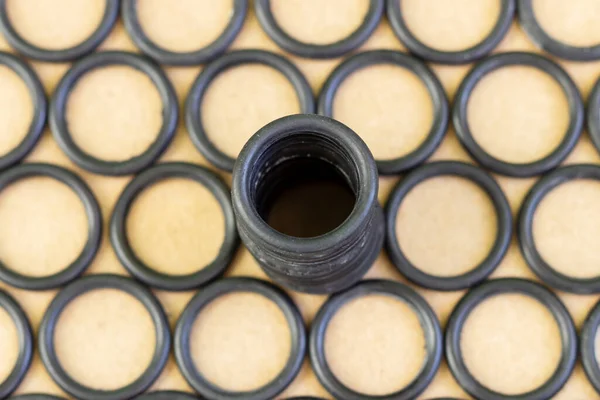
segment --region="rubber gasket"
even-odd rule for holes
[[[147,390],[160,375],[168,359],[171,342],[169,324],[162,306],[149,289],[129,278],[122,276],[106,274],[99,274],[82,277],[64,288],[52,301],[45,313],[39,329],[38,346],[42,361],[53,380],[66,392],[72,396],[79,399],[112,400],[124,400],[129,399]],[[64,370],[56,353],[54,339],[55,329],[61,314],[71,301],[80,295],[99,289],[116,289],[127,293],[133,296],[142,303],[150,315],[154,324],[156,341],[153,357],[147,369],[133,382],[121,388],[114,390],[98,390],[87,387],[77,382]]]
[[[590,382],[596,391],[596,392],[600,393],[600,366],[596,354],[596,339],[600,325],[600,301],[592,309],[589,313],[582,327],[580,335],[580,355],[584,370]]]
[[[587,112],[587,129],[593,144],[598,152],[600,152],[600,78],[596,83],[591,92],[588,99]]]
[[[452,313],[447,324],[445,341],[446,349],[446,358],[451,372],[461,387],[472,396],[477,399],[496,400],[516,399],[523,400],[545,400],[549,399],[562,388],[572,373],[577,357],[577,334],[569,312],[557,296],[545,287],[535,282],[522,279],[510,278],[503,278],[489,281],[469,291],[460,301]],[[562,339],[562,356],[556,370],[550,379],[538,388],[523,394],[513,395],[503,395],[484,386],[474,377],[468,369],[463,358],[461,347],[461,333],[469,314],[480,304],[488,298],[507,293],[517,293],[529,296],[541,302],[552,314],[558,325]]]
[[[114,208],[110,223],[110,240],[117,256],[122,264],[135,278],[152,287],[165,290],[179,291],[196,289],[200,286],[220,276],[229,265],[235,254],[239,241],[231,201],[230,191],[226,184],[214,173],[202,167],[186,163],[162,163],[137,175],[124,189]],[[132,248],[127,237],[126,222],[130,208],[136,198],[142,191],[156,183],[171,178],[183,178],[193,180],[207,189],[217,200],[223,213],[225,224],[225,237],[218,254],[214,260],[196,272],[185,275],[172,275],[159,272],[147,265],[137,257]]]
[[[393,190],[386,205],[386,249],[391,261],[406,278],[418,285],[432,290],[453,291],[469,288],[483,281],[492,273],[502,260],[509,247],[512,233],[512,215],[509,203],[499,185],[487,172],[473,165],[455,161],[441,161],[426,164],[414,170],[405,176]],[[396,223],[398,212],[402,202],[411,190],[424,181],[438,176],[454,176],[464,178],[476,184],[487,193],[493,204],[497,219],[497,234],[493,245],[487,257],[471,270],[461,275],[448,277],[432,275],[421,270],[410,261],[402,251],[396,231]]]
[[[453,121],[456,133],[462,145],[473,158],[484,167],[502,175],[517,177],[530,177],[542,174],[558,166],[571,153],[579,138],[583,127],[584,117],[584,105],[579,90],[568,74],[555,62],[538,54],[519,52],[508,52],[491,56],[476,65],[469,73],[460,85],[454,102],[453,115]],[[570,120],[569,125],[561,142],[551,153],[539,160],[527,163],[512,163],[503,161],[491,155],[477,143],[469,127],[467,111],[469,100],[473,91],[481,79],[486,75],[503,67],[516,65],[530,66],[548,74],[560,85],[567,99],[569,106]]]
[[[343,62],[330,74],[321,91],[318,102],[318,114],[333,118],[333,103],[338,90],[345,80],[353,73],[361,69],[380,64],[389,64],[401,67],[415,74],[423,83],[427,89],[433,103],[434,115],[431,128],[426,138],[417,148],[406,155],[390,160],[376,160],[379,173],[383,175],[397,174],[413,168],[426,160],[438,147],[445,135],[449,118],[449,104],[444,90],[439,80],[427,65],[412,57],[400,52],[385,50],[377,50],[359,53],[350,57]]]
[[[135,400],[196,400],[200,398],[190,393],[183,392],[177,391],[157,391],[155,392],[143,394],[135,398]]]
[[[180,66],[188,66],[201,64],[209,62],[225,52],[237,36],[242,28],[248,7],[248,0],[234,0],[231,17],[227,25],[218,38],[208,45],[198,50],[187,52],[178,52],[169,50],[160,46],[149,38],[144,31],[139,21],[137,10],[137,0],[122,0],[121,13],[124,25],[130,37],[135,44],[141,51],[161,64]]]
[[[0,280],[12,286],[28,290],[42,290],[53,289],[65,285],[80,276],[92,262],[99,248],[102,236],[102,215],[99,205],[92,192],[85,182],[74,173],[61,167],[49,164],[25,163],[6,170],[0,174],[0,192],[17,181],[34,177],[47,177],[55,179],[63,183],[75,192],[83,204],[88,222],[88,238],[82,251],[72,263],[64,269],[51,275],[39,277],[24,275],[10,268],[0,261]]]
[[[118,18],[119,10],[119,0],[106,0],[106,7],[101,22],[91,36],[78,45],[66,49],[54,50],[41,48],[27,41],[16,31],[11,22],[8,15],[7,10],[6,0],[0,0],[0,30],[10,46],[20,53],[29,58],[47,62],[65,62],[75,60],[91,53],[102,43],[109,34]]]
[[[27,394],[10,397],[9,400],[65,400],[64,398],[51,395],[33,393],[35,394]]]
[[[254,400],[273,399],[289,385],[299,372],[306,352],[306,335],[302,317],[299,311],[287,294],[270,283],[250,278],[225,278],[217,281],[205,287],[195,295],[185,308],[176,325],[174,336],[174,348],[175,358],[182,373],[191,387],[203,396],[210,400],[234,399],[243,400]],[[291,335],[291,353],[285,366],[278,376],[264,386],[251,391],[235,392],[225,390],[213,384],[205,378],[197,368],[190,353],[190,337],[193,324],[197,317],[205,306],[220,296],[237,292],[255,293],[264,296],[276,304],[283,313],[288,323]]]
[[[382,17],[384,10],[384,0],[370,0],[369,8],[360,26],[351,34],[347,37],[333,43],[322,45],[308,43],[299,41],[288,34],[277,22],[272,12],[271,7],[270,0],[255,0],[255,12],[259,22],[263,29],[274,42],[283,49],[288,52],[304,58],[324,59],[340,57],[354,50],[363,44],[371,35],[377,27]]]
[[[95,53],[75,63],[60,81],[53,95],[50,106],[49,123],[55,139],[61,148],[74,163],[84,169],[97,174],[116,176],[135,174],[155,162],[167,148],[174,136],[177,125],[178,115],[178,101],[174,89],[169,80],[161,68],[148,58],[137,54],[118,51],[108,51]],[[92,70],[112,65],[124,65],[134,68],[147,75],[155,85],[160,95],[163,105],[162,113],[163,123],[156,139],[145,152],[125,161],[107,161],[99,159],[83,151],[74,141],[71,135],[66,118],[66,109],[69,96],[80,78]]]

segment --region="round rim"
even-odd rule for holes
[[[518,52],[509,52],[491,56],[478,64],[471,70],[458,89],[453,108],[453,121],[456,133],[462,145],[473,158],[484,167],[500,174],[515,177],[530,177],[542,174],[558,166],[571,153],[579,138],[582,130],[584,115],[584,106],[579,90],[568,74],[557,64],[549,59],[537,54]],[[538,160],[527,163],[512,163],[503,161],[491,155],[477,143],[469,127],[467,115],[467,109],[469,100],[473,91],[481,79],[487,74],[503,67],[514,65],[523,65],[533,67],[551,76],[561,87],[568,101],[570,118],[569,125],[560,144],[548,155]]]
[[[396,65],[406,69],[415,74],[425,85],[434,106],[434,116],[432,125],[426,138],[416,149],[405,155],[391,160],[376,160],[379,173],[383,175],[397,174],[415,167],[425,161],[438,147],[445,135],[449,117],[449,107],[447,98],[441,83],[427,65],[401,52],[384,50],[376,50],[356,54],[350,57],[340,64],[330,75],[324,85],[319,96],[318,105],[318,113],[328,117],[333,117],[333,103],[338,90],[347,77],[356,71],[373,65],[382,64]]]
[[[54,165],[46,164],[27,163],[18,165],[0,173],[0,192],[12,183],[24,179],[41,176],[55,179],[63,183],[76,193],[83,204],[88,222],[88,238],[82,251],[72,263],[59,272],[46,276],[38,277],[23,275],[16,271],[11,269],[0,261],[0,280],[12,286],[28,290],[44,290],[56,288],[65,285],[81,275],[93,261],[100,245],[102,233],[102,217],[100,207],[91,190],[83,180],[71,171]]]
[[[61,148],[73,162],[80,167],[93,173],[113,176],[134,174],[155,162],[166,149],[174,136],[178,118],[178,101],[174,90],[170,82],[162,70],[148,58],[132,53],[117,51],[108,51],[95,53],[75,63],[63,77],[57,87],[53,95],[50,106],[49,123],[55,139]],[[157,88],[163,103],[163,123],[154,142],[141,154],[125,161],[107,161],[99,159],[87,153],[76,145],[69,131],[68,124],[65,117],[68,97],[80,78],[92,70],[111,65],[124,65],[134,68],[147,75]]]
[[[208,136],[203,123],[200,109],[206,93],[214,79],[223,72],[231,68],[245,64],[261,64],[275,69],[283,74],[293,86],[297,94],[300,107],[300,113],[305,114],[313,113],[315,108],[315,102],[312,90],[307,80],[298,68],[288,60],[277,54],[261,50],[240,50],[229,52],[206,66],[199,75],[190,89],[185,105],[185,122],[191,139],[195,146],[210,163],[219,169],[229,172],[233,170],[236,160],[223,152],[214,145]]]
[[[596,357],[596,338],[600,324],[600,303],[597,303],[589,313],[582,328],[580,336],[580,354],[584,370],[590,382],[597,392],[600,392],[600,366]]]
[[[386,249],[390,259],[403,276],[418,285],[432,290],[451,291],[469,288],[485,280],[496,268],[502,260],[509,247],[512,233],[512,215],[509,203],[497,182],[485,171],[472,165],[460,162],[448,161],[446,162],[432,162],[412,171],[394,188],[386,205]],[[467,179],[476,184],[487,193],[493,204],[497,219],[497,234],[493,245],[485,259],[471,270],[461,275],[447,277],[428,274],[417,267],[408,259],[401,249],[396,232],[396,219],[402,202],[411,190],[424,181],[437,176],[455,176]]]
[[[591,92],[589,96],[587,110],[587,124],[588,132],[593,143],[597,151],[600,152],[600,78],[596,83]]]
[[[302,42],[294,38],[285,32],[275,19],[271,9],[270,0],[255,0],[255,12],[259,22],[263,29],[276,44],[286,51],[301,57],[319,59],[334,58],[342,56],[354,50],[364,43],[371,35],[379,23],[383,14],[384,8],[384,0],[370,0],[369,8],[360,26],[351,34],[345,38],[330,44],[320,45]]]
[[[64,398],[51,395],[33,393],[35,394],[27,394],[14,396],[9,398],[11,400],[65,400]]]
[[[428,61],[445,64],[466,64],[482,58],[495,49],[505,36],[509,29],[512,23],[515,11],[515,0],[501,0],[501,7],[499,16],[497,21],[489,35],[479,43],[469,48],[458,51],[447,51],[437,50],[423,43],[412,33],[405,22],[401,6],[401,0],[387,0],[387,16],[393,31],[398,38],[408,49],[412,53]]]
[[[210,399],[221,399],[258,400],[274,398],[290,384],[299,372],[306,352],[306,334],[301,314],[287,294],[270,283],[250,278],[227,278],[215,282],[207,286],[193,297],[184,310],[176,325],[174,336],[174,350],[177,363],[182,373],[190,385],[201,395]],[[189,350],[191,330],[195,320],[204,307],[220,296],[236,292],[247,292],[254,293],[264,296],[275,303],[283,313],[289,325],[291,336],[291,353],[284,368],[274,380],[264,386],[255,390],[242,392],[235,392],[224,390],[208,381],[196,367]]]
[[[202,167],[186,163],[164,163],[149,169],[136,176],[125,188],[115,206],[110,223],[110,239],[116,254],[121,263],[133,276],[149,286],[166,290],[178,291],[195,289],[221,275],[229,265],[235,253],[239,242],[231,201],[229,188],[217,175]],[[135,254],[127,238],[126,221],[131,206],[137,197],[142,191],[156,183],[174,177],[185,178],[198,183],[210,191],[218,202],[224,215],[225,225],[225,238],[215,259],[196,272],[185,275],[171,275],[157,271],[146,264]]]
[[[425,390],[434,377],[439,367],[442,356],[442,333],[439,322],[433,310],[419,294],[409,287],[398,282],[381,280],[368,280],[360,283],[348,290],[332,296],[321,308],[313,321],[310,334],[309,347],[311,363],[317,377],[323,386],[336,398],[351,400],[362,400],[378,398],[384,399],[409,400],[414,399]],[[357,298],[367,296],[372,294],[378,294],[395,297],[407,303],[418,316],[425,338],[427,355],[419,375],[407,386],[399,391],[382,396],[371,396],[357,392],[349,388],[337,379],[327,362],[325,352],[325,339],[326,331],[331,320],[334,316],[345,304]]]
[[[446,357],[450,370],[457,381],[464,390],[474,397],[493,400],[510,399],[545,400],[550,398],[562,388],[572,373],[577,357],[577,337],[574,325],[569,313],[558,297],[540,284],[522,279],[510,278],[503,278],[487,282],[473,289],[462,298],[452,313],[447,324],[445,341],[446,349]],[[532,391],[517,395],[504,395],[489,389],[478,382],[467,368],[462,355],[462,351],[460,346],[462,329],[469,315],[477,306],[488,298],[507,293],[518,293],[532,297],[542,303],[552,314],[559,328],[562,339],[562,356],[555,372],[547,382]]]
[[[41,48],[25,40],[14,28],[8,16],[6,4],[6,0],[0,0],[0,30],[7,41],[15,50],[29,58],[49,62],[62,62],[71,61],[86,55],[92,52],[101,44],[111,31],[118,17],[119,11],[119,0],[106,0],[106,5],[103,17],[96,30],[86,39],[82,42],[72,47],[59,50],[53,50]]]
[[[45,313],[39,329],[38,345],[41,359],[52,379],[66,392],[76,398],[91,398],[101,400],[124,400],[129,399],[143,392],[151,386],[161,373],[168,359],[171,340],[168,321],[162,307],[154,295],[148,289],[131,279],[122,276],[105,274],[86,276],[65,287],[53,300]],[[150,315],[155,326],[156,344],[153,357],[149,365],[139,378],[124,387],[114,390],[96,390],[83,385],[74,380],[63,368],[56,353],[54,345],[54,337],[56,325],[61,314],[67,305],[78,296],[90,291],[105,288],[120,290],[133,296],[142,303]]]
[[[143,394],[135,398],[135,400],[195,400],[199,399],[198,397],[193,395],[194,394],[178,391],[174,391],[168,390],[170,391],[159,391]]]
[[[137,0],[122,0],[121,13],[124,25],[132,40],[139,49],[144,53],[162,64],[181,66],[186,66],[202,64],[210,61],[222,54],[232,43],[242,28],[248,7],[247,0],[234,0],[231,17],[226,27],[216,40],[208,45],[196,51],[184,52],[179,52],[171,51],[158,45],[147,36],[139,21],[137,11]]]

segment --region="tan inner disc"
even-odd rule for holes
[[[597,23],[600,18],[600,3],[596,0],[533,0],[533,8],[536,19],[544,31],[554,39],[572,46],[583,47],[600,45],[600,25]]]
[[[0,382],[4,382],[13,370],[17,361],[19,353],[19,340],[16,326],[12,318],[4,308],[0,308],[0,354],[2,355],[0,358]]]
[[[33,118],[34,112],[33,100],[27,86],[17,73],[4,65],[0,65],[0,107],[0,141],[0,157],[7,154],[21,143],[24,139],[29,130]]]

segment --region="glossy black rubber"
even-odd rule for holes
[[[51,395],[43,394],[23,394],[25,395],[21,395],[10,397],[9,400],[65,400],[64,398]]]
[[[351,34],[347,37],[333,43],[322,45],[302,42],[289,35],[278,23],[273,14],[271,9],[270,0],[255,0],[255,13],[263,29],[277,45],[288,52],[304,58],[324,59],[340,57],[354,50],[364,43],[371,35],[379,23],[383,14],[384,8],[384,0],[370,0],[369,8],[360,26]]]
[[[442,333],[439,322],[435,313],[427,303],[416,291],[405,285],[395,281],[377,280],[369,280],[361,282],[348,290],[332,296],[320,309],[312,323],[309,341],[309,350],[312,367],[321,384],[337,399],[352,400],[366,400],[375,398],[401,400],[412,400],[418,397],[427,387],[434,377],[440,365],[443,350]],[[420,372],[410,384],[399,391],[382,396],[375,397],[356,392],[339,381],[328,365],[325,352],[325,337],[328,326],[331,320],[340,308],[352,300],[369,295],[380,295],[396,297],[409,305],[418,317],[424,336],[427,355]]]
[[[315,102],[312,90],[307,80],[298,68],[283,56],[263,50],[239,50],[229,52],[206,66],[199,75],[193,84],[188,94],[185,105],[185,122],[191,139],[194,144],[209,162],[218,168],[228,172],[232,171],[236,160],[218,149],[209,138],[202,122],[201,107],[205,95],[209,87],[215,78],[226,70],[245,64],[261,64],[275,69],[283,74],[293,86],[297,94],[301,113],[313,113],[315,108]]]
[[[135,278],[152,287],[165,290],[179,291],[196,289],[200,286],[218,277],[223,273],[230,263],[238,246],[239,241],[231,201],[230,191],[226,184],[215,174],[207,169],[196,165],[185,163],[160,163],[136,176],[125,188],[115,206],[110,223],[110,240],[117,256],[122,264]],[[156,183],[171,178],[183,178],[192,180],[202,185],[214,195],[218,202],[223,213],[225,224],[225,238],[215,259],[209,264],[205,266],[199,266],[199,271],[186,275],[172,275],[159,272],[146,264],[136,256],[128,241],[126,229],[126,221],[131,206],[135,199],[143,190]]]
[[[558,186],[569,181],[583,179],[600,181],[600,166],[583,164],[560,167],[541,178],[532,188],[526,197],[520,209],[518,225],[518,238],[521,251],[530,268],[544,283],[556,289],[572,293],[585,294],[600,293],[600,277],[583,279],[567,276],[553,269],[537,250],[533,233],[533,223],[536,211],[538,206],[545,196]]]
[[[600,152],[600,78],[596,83],[591,92],[588,99],[587,112],[587,129],[591,139],[594,145],[598,152]]]
[[[174,348],[175,358],[182,373],[192,388],[209,400],[226,400],[230,399],[245,400],[258,400],[273,399],[289,385],[299,372],[306,353],[306,335],[302,317],[298,309],[286,293],[268,282],[250,278],[225,278],[206,286],[193,297],[184,310],[177,323],[174,334]],[[263,296],[275,303],[283,313],[288,323],[291,335],[291,353],[284,368],[277,377],[264,386],[251,391],[239,392],[234,392],[223,389],[209,382],[197,368],[190,352],[190,337],[193,324],[205,306],[217,298],[226,294],[240,292],[255,293]]]
[[[399,66],[408,70],[417,75],[427,88],[433,104],[434,114],[432,126],[425,140],[413,151],[406,155],[394,159],[376,160],[379,173],[383,175],[399,174],[422,163],[437,149],[443,138],[447,128],[449,116],[449,109],[448,100],[442,85],[436,76],[427,65],[412,57],[400,52],[385,50],[377,50],[359,53],[350,57],[340,64],[329,76],[320,93],[318,104],[318,114],[333,118],[333,104],[337,91],[347,77],[356,71],[373,65],[388,64]]]
[[[218,38],[208,45],[200,49],[189,52],[178,52],[169,50],[160,46],[149,38],[144,31],[139,21],[137,11],[137,4],[138,0],[122,0],[121,9],[121,14],[124,25],[130,37],[135,44],[143,53],[152,58],[161,64],[181,66],[187,66],[203,64],[211,61],[220,55],[224,53],[236,37],[242,28],[248,7],[248,0],[233,0],[233,8],[230,20],[225,28]]]
[[[493,177],[483,170],[473,165],[455,161],[439,161],[425,164],[406,175],[393,190],[386,205],[386,249],[391,261],[406,278],[416,284],[429,289],[445,291],[453,291],[469,288],[483,281],[492,273],[502,260],[509,246],[512,232],[512,216],[510,206],[502,190]],[[428,274],[417,267],[404,255],[396,231],[396,223],[398,212],[402,202],[411,190],[424,181],[439,176],[455,176],[467,179],[481,187],[490,198],[496,211],[497,223],[496,239],[488,255],[481,263],[462,275],[446,277]]]
[[[47,177],[55,179],[65,184],[75,192],[83,204],[88,222],[88,238],[82,251],[76,259],[64,269],[51,275],[40,277],[21,274],[0,261],[0,280],[12,286],[28,290],[44,290],[56,288],[65,285],[81,275],[94,259],[100,245],[102,234],[102,217],[100,207],[91,190],[83,180],[72,172],[61,167],[49,164],[25,163],[6,170],[0,174],[0,192],[14,182],[32,177]]]
[[[101,22],[93,34],[81,43],[73,47],[59,50],[54,50],[41,48],[27,41],[16,31],[11,22],[7,10],[7,0],[0,0],[0,31],[7,41],[16,51],[29,58],[49,62],[63,62],[75,60],[92,52],[101,44],[111,31],[118,17],[119,11],[119,0],[106,0],[105,10]]]
[[[571,152],[580,136],[584,120],[584,106],[579,90],[566,71],[555,62],[539,54],[519,52],[508,52],[490,56],[476,65],[465,78],[458,89],[453,108],[453,122],[456,133],[462,145],[476,161],[484,167],[502,175],[517,177],[529,177],[542,174],[558,166]],[[552,153],[539,160],[528,163],[512,163],[500,160],[491,155],[477,143],[470,129],[468,122],[467,109],[471,94],[480,80],[490,73],[501,68],[516,65],[526,65],[540,70],[551,76],[563,89],[569,105],[570,120],[569,125],[561,142]]]
[[[31,363],[33,351],[33,334],[29,322],[25,313],[21,307],[9,294],[0,289],[0,306],[10,317],[14,324],[18,338],[18,343],[19,349],[17,358],[15,364],[10,373],[3,381],[0,381],[0,398],[4,399],[12,393],[20,385],[27,372]]]
[[[19,76],[27,86],[33,105],[33,117],[27,133],[21,142],[14,148],[4,155],[0,156],[0,171],[16,164],[26,157],[32,151],[39,139],[43,131],[46,120],[47,110],[47,101],[43,86],[36,74],[30,66],[19,58],[11,54],[0,51],[0,64],[9,68]]]
[[[469,291],[460,301],[452,313],[447,324],[445,341],[446,351],[446,357],[450,370],[462,388],[476,399],[497,400],[517,399],[522,400],[544,400],[551,399],[564,385],[572,373],[577,357],[577,337],[574,324],[568,311],[559,298],[552,292],[543,286],[535,282],[522,279],[510,278],[490,280]],[[557,368],[549,380],[539,387],[526,393],[515,395],[505,395],[489,389],[478,382],[468,369],[463,358],[461,347],[461,336],[464,325],[469,315],[477,306],[490,297],[508,293],[516,293],[529,296],[541,302],[552,314],[559,328],[562,340],[562,355]]]
[[[157,391],[154,392],[143,394],[135,398],[135,400],[198,400],[198,397],[190,393],[181,392],[177,391]]]
[[[590,382],[596,391],[596,392],[600,393],[600,366],[596,354],[596,340],[600,323],[600,301],[592,309],[589,313],[582,327],[580,335],[580,355],[584,370]]]
[[[505,36],[509,29],[512,23],[515,11],[515,0],[501,0],[501,4],[500,13],[497,21],[489,35],[479,43],[467,49],[458,51],[447,51],[437,50],[420,41],[410,30],[407,25],[402,10],[402,0],[386,0],[387,16],[393,31],[400,41],[407,47],[410,52],[423,59],[430,62],[445,64],[463,64],[470,63],[482,58],[495,49]]]
[[[53,95],[50,106],[49,122],[55,139],[61,148],[73,162],[82,168],[97,174],[117,176],[135,174],[155,162],[166,149],[174,136],[178,118],[178,102],[175,91],[165,73],[149,58],[132,53],[117,51],[108,51],[95,53],[75,63],[60,81]],[[87,153],[78,147],[71,136],[66,118],[66,109],[69,96],[79,79],[92,70],[113,65],[125,65],[136,69],[147,75],[157,88],[163,103],[163,123],[156,139],[145,152],[128,160],[122,161],[107,161],[99,159]]]

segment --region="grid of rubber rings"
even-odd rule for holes
[[[479,399],[549,399],[563,386],[573,370],[579,345],[583,366],[591,383],[600,393],[600,367],[596,358],[595,339],[600,323],[600,302],[591,311],[578,338],[568,310],[548,287],[579,294],[600,293],[600,278],[576,279],[555,271],[537,252],[532,231],[533,216],[540,201],[556,186],[574,179],[600,180],[600,166],[590,165],[559,166],[575,146],[584,125],[584,106],[580,93],[568,74],[556,63],[543,55],[513,52],[488,55],[506,35],[516,13],[527,34],[540,48],[557,57],[578,61],[600,60],[600,46],[578,47],[562,43],[547,34],[536,20],[531,0],[502,0],[499,18],[488,37],[468,50],[449,52],[429,48],[411,33],[403,18],[400,1],[371,0],[364,22],[349,37],[327,45],[306,44],[291,37],[278,25],[267,0],[254,0],[255,11],[263,30],[285,51],[306,58],[332,58],[348,55],[368,39],[385,12],[395,34],[411,54],[384,50],[360,52],[350,56],[330,74],[316,102],[306,79],[294,64],[281,55],[261,50],[226,51],[242,28],[248,7],[247,0],[235,0],[231,19],[220,37],[201,50],[185,53],[173,52],[156,45],[143,31],[136,13],[136,0],[107,0],[104,16],[96,31],[79,45],[59,51],[40,48],[26,41],[15,30],[6,11],[6,0],[0,0],[0,30],[10,45],[26,58],[51,62],[75,61],[48,101],[38,77],[25,60],[0,51],[0,64],[12,69],[26,83],[34,103],[35,114],[24,141],[0,159],[0,191],[17,180],[35,176],[47,176],[67,184],[83,201],[88,221],[89,237],[83,250],[74,262],[58,273],[41,278],[22,275],[0,262],[0,279],[9,285],[28,290],[61,289],[46,311],[37,336],[38,351],[47,370],[60,387],[77,399],[115,399],[178,400],[195,399],[195,395],[168,391],[143,394],[158,377],[166,363],[172,342],[177,363],[192,388],[207,399],[272,399],[284,390],[296,376],[307,352],[321,384],[338,399],[414,399],[430,384],[438,368],[444,353],[453,374],[465,391]],[[175,92],[160,65],[206,65],[191,87],[185,106],[185,121],[195,147],[217,168],[231,172],[235,160],[218,150],[207,136],[198,113],[204,94],[214,78],[229,67],[251,63],[263,64],[281,71],[296,89],[302,112],[332,116],[332,104],[338,88],[353,71],[375,64],[394,64],[410,70],[424,82],[433,101],[435,114],[429,135],[416,150],[398,159],[377,161],[380,174],[406,174],[393,191],[386,205],[387,253],[400,272],[412,283],[426,288],[444,291],[470,289],[453,311],[443,336],[439,321],[430,306],[415,290],[401,283],[383,280],[363,281],[349,289],[331,296],[316,315],[308,335],[300,312],[286,293],[269,282],[246,278],[220,278],[232,260],[239,241],[227,185],[216,174],[203,167],[185,163],[155,163],[173,139],[179,113]],[[427,358],[417,378],[406,388],[383,397],[372,397],[355,392],[337,379],[327,364],[323,342],[328,323],[339,308],[354,298],[375,293],[397,297],[408,303],[417,314],[425,334]],[[96,390],[79,384],[62,368],[54,349],[54,332],[58,317],[67,304],[82,293],[101,287],[122,290],[138,298],[149,312],[155,327],[156,345],[151,363],[140,377],[125,387],[111,391]],[[551,312],[559,326],[562,339],[562,355],[558,368],[547,382],[535,390],[516,397],[499,394],[480,384],[467,368],[461,354],[460,337],[465,319],[482,300],[501,293],[521,293],[539,300]],[[429,275],[410,263],[399,246],[394,227],[397,211],[408,192],[423,180],[444,175],[465,177],[481,187],[491,198],[498,218],[496,241],[485,260],[466,274],[448,278]],[[272,382],[251,392],[229,392],[213,385],[195,367],[189,351],[192,322],[205,306],[219,296],[234,292],[253,292],[266,296],[282,310],[292,332],[292,350],[284,369]],[[559,146],[542,160],[525,164],[508,163],[495,158],[477,144],[467,124],[466,107],[473,88],[487,73],[511,65],[525,65],[542,70],[557,80],[568,100],[570,123]],[[217,199],[225,216],[226,234],[220,252],[213,262],[195,274],[179,277],[159,273],[140,261],[127,242],[124,222],[133,199],[147,186],[171,177],[191,178],[207,188]],[[90,70],[113,64],[128,65],[148,75],[158,89],[163,102],[163,124],[154,142],[144,154],[119,163],[96,159],[79,148],[72,139],[65,118],[66,103],[72,88]],[[80,177],[60,166],[20,162],[34,149],[48,119],[55,140],[74,163],[92,173],[108,175],[136,175],[120,196],[110,221],[110,239],[118,258],[135,279],[113,275],[95,275],[80,277],[93,260],[101,241],[102,215],[93,193]],[[506,176],[525,177],[545,174],[530,191],[521,208],[517,224],[519,244],[527,263],[544,284],[520,279],[487,279],[506,254],[512,232],[512,218],[508,201],[488,170]],[[0,290],[0,306],[12,317],[18,332],[20,349],[15,367],[0,385],[0,398],[6,398],[18,387],[29,367],[35,347],[32,330],[23,310],[10,295]],[[445,134],[450,116],[462,145],[482,168],[454,161],[423,164],[437,148]],[[440,82],[425,62],[456,64],[478,62],[461,83],[452,110]],[[164,310],[149,288],[169,290],[200,290],[189,302],[171,334]],[[95,52],[96,47],[107,37],[120,13],[130,37],[144,55],[115,51]],[[595,147],[600,150],[600,80],[589,96],[587,126]],[[59,399],[51,395],[34,394],[11,397],[23,400]]]

